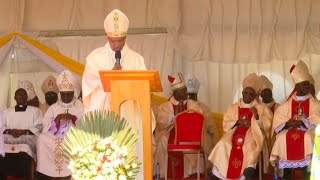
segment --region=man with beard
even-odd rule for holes
[[[287,179],[291,177],[292,168],[304,168],[305,172],[305,179],[310,175],[309,169],[312,155],[314,136],[314,129],[320,122],[320,104],[310,93],[310,75],[307,67],[303,61],[299,61],[296,66],[292,66],[290,73],[295,84],[295,88],[296,92],[283,104],[278,108],[274,115],[273,126],[274,131],[277,133],[276,139],[270,157],[270,161],[273,166],[277,166],[280,170],[284,170],[284,174],[279,175]]]
[[[37,166],[38,178],[42,180],[59,178],[66,179],[70,179],[71,172],[68,168],[69,161],[64,157],[63,150],[62,142],[65,135],[70,128],[75,125],[77,120],[81,118],[83,114],[83,105],[74,95],[75,88],[76,84],[76,80],[73,74],[69,71],[65,70],[57,78],[57,85],[59,89],[61,98],[54,104],[49,107],[43,119],[43,131],[38,139],[37,146]]]
[[[215,176],[211,179],[251,179],[254,174],[256,165],[260,152],[261,152],[264,139],[264,134],[269,135],[272,117],[271,111],[265,106],[256,101],[256,97],[261,88],[261,83],[259,78],[254,72],[244,79],[242,85],[243,89],[242,94],[243,97],[237,102],[229,107],[224,115],[223,124],[224,135],[216,145],[210,154],[209,159],[213,164],[212,174]]]
[[[49,107],[50,106],[58,101],[58,96],[59,90],[56,83],[56,79],[51,75],[47,77],[42,84],[41,89],[45,96],[45,101],[42,105],[41,103],[39,108],[40,108],[43,114],[44,115]]]

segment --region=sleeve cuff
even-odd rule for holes
[[[277,134],[281,131],[282,131],[286,124],[287,123],[284,123],[282,124],[275,129],[275,131]]]

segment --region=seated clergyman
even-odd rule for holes
[[[40,133],[42,129],[42,114],[39,108],[27,105],[27,93],[25,89],[19,88],[15,93],[14,97],[16,101],[17,105],[13,107],[9,108],[4,111],[3,118],[3,125],[1,130],[4,135],[4,139],[6,155],[1,161],[0,168],[6,172],[3,173],[7,174],[20,176],[21,175],[29,175],[29,167],[22,167],[25,165],[30,165],[30,160],[35,159],[36,151],[36,144],[37,138]],[[25,172],[21,174],[17,172]]]
[[[37,164],[38,178],[41,179],[47,179],[53,177],[63,177],[66,179],[70,179],[71,172],[68,168],[69,163],[67,159],[63,156],[63,149],[62,145],[63,139],[65,135],[71,127],[76,125],[76,121],[80,119],[83,114],[83,104],[74,95],[75,88],[76,84],[76,80],[73,74],[69,71],[63,71],[57,78],[57,83],[60,93],[60,97],[57,102],[51,105],[46,112],[43,119],[43,124],[44,126],[43,131],[39,137],[37,144],[37,154],[38,160]]]

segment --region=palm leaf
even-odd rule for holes
[[[135,144],[137,140],[138,136],[135,134],[131,128],[128,128],[128,124],[124,118],[120,119],[121,118],[111,111],[94,111],[86,114],[76,123],[76,127],[72,127],[67,133],[66,137],[64,140],[64,147],[65,153],[68,157],[72,159],[71,153],[73,149],[80,147],[85,147],[94,140],[100,140],[112,136],[117,141],[119,146],[127,146],[128,152],[128,161],[132,161],[135,157]]]

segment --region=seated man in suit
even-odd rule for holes
[[[213,164],[212,172],[214,176],[213,179],[249,179],[253,176],[260,152],[261,152],[264,139],[264,134],[268,134],[270,130],[272,115],[271,111],[265,106],[257,102],[256,98],[261,88],[261,83],[259,78],[254,72],[244,79],[242,85],[243,89],[242,94],[243,97],[237,102],[229,107],[224,115],[223,124],[224,135],[216,145],[210,154],[209,159]]]
[[[18,176],[30,176],[30,166],[33,159],[36,160],[36,142],[38,136],[42,130],[42,114],[39,108],[27,105],[27,93],[25,89],[19,88],[15,93],[14,97],[16,101],[17,105],[14,107],[9,108],[4,111],[3,120],[3,125],[0,132],[4,134],[5,149],[6,153],[5,157],[0,160],[0,167],[4,172],[4,174]]]

